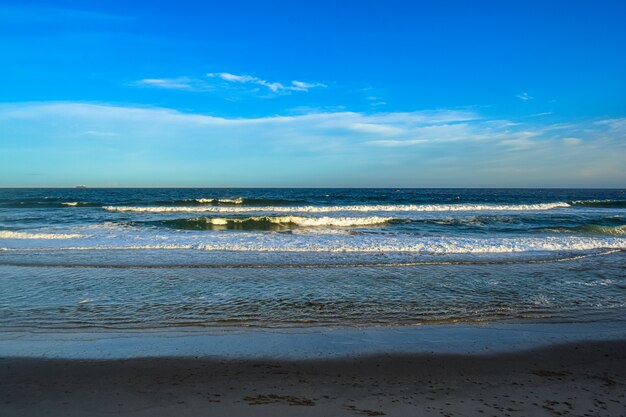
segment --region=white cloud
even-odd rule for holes
[[[528,94],[530,93],[524,92],[521,93],[515,96],[524,101],[532,100],[535,98],[531,96]]]
[[[430,111],[361,113],[345,111],[315,112],[294,115],[253,118],[227,118],[180,112],[172,109],[132,107],[79,103],[0,103],[0,182],[18,167],[38,166],[43,172],[58,172],[72,165],[67,175],[80,177],[106,172],[111,181],[116,178],[122,184],[129,178],[136,178],[137,185],[153,182],[175,185],[298,185],[427,186],[481,185],[506,186],[613,186],[626,181],[626,119],[617,119],[571,123],[567,125],[531,124],[517,121],[489,119],[475,112],[443,109]],[[67,165],[68,154],[78,163]],[[190,183],[188,178],[196,178],[198,182]],[[345,178],[345,183],[332,182]]]
[[[381,97],[373,96],[366,96],[365,99],[369,101],[370,106],[375,107],[382,106],[387,104]]]
[[[207,73],[206,76],[210,78],[217,78],[227,82],[245,84],[259,85],[265,87],[275,93],[294,91],[299,91],[306,92],[312,88],[323,87],[328,87],[322,83],[311,83],[295,80],[289,84],[285,85],[279,82],[272,82],[256,77],[248,75],[239,75],[223,72],[219,73]]]
[[[582,140],[578,138],[570,137],[568,138],[563,138],[562,141],[567,145],[578,145],[582,143]]]
[[[180,77],[176,78],[148,78],[139,80],[132,83],[132,85],[168,89],[189,90],[193,90],[197,88],[196,83],[193,79],[186,77]]]
[[[115,137],[120,135],[117,133],[103,131],[99,131],[90,130],[78,133],[77,134],[86,136],[103,137]]]
[[[301,91],[306,91],[311,88],[319,87],[323,87],[324,88],[328,86],[322,83],[310,83],[294,80],[292,83],[293,88],[299,88],[303,90]]]
[[[424,144],[428,143],[428,140],[424,139],[413,139],[411,140],[375,140],[366,142],[367,144],[376,146],[389,147],[405,147]]]
[[[611,119],[607,119],[596,122],[597,125],[607,126],[609,128],[616,131],[622,132],[626,132],[626,118],[615,118]]]
[[[248,93],[257,93],[261,91],[259,87],[276,94],[294,92],[307,92],[311,89],[316,88],[323,88],[328,86],[322,83],[313,83],[294,80],[289,84],[285,84],[278,82],[272,82],[249,75],[239,75],[223,72],[219,73],[210,73],[206,74],[206,78],[195,78],[186,76],[171,78],[147,78],[135,81],[129,84],[133,86],[200,92],[214,91],[218,90],[220,86],[207,79],[216,79],[225,83],[221,86],[228,90],[228,85],[236,84],[250,87],[245,90]]]
[[[371,123],[355,123],[349,127],[350,129],[361,132],[366,133],[377,135],[398,135],[404,132],[403,128],[383,124]]]
[[[256,81],[258,81],[258,79],[257,78],[245,75],[241,76],[242,75],[236,75],[228,73],[208,73],[207,76],[210,77],[217,77],[222,79],[226,81],[244,83]]]

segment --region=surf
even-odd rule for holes
[[[394,218],[380,217],[313,217],[291,216],[255,216],[253,217],[236,218],[204,217],[165,220],[145,222],[141,224],[163,226],[175,229],[187,230],[277,230],[304,227],[362,227],[388,224]]]
[[[237,207],[210,207],[162,206],[155,207],[127,206],[105,206],[103,210],[114,212],[162,213],[175,212],[209,212],[222,213],[255,212],[298,213],[322,213],[345,212],[428,212],[479,211],[526,211],[547,210],[571,207],[568,203],[559,202],[555,203],[524,204],[506,205],[458,204],[390,205],[358,205],[326,206],[295,206],[291,207],[279,206]]]

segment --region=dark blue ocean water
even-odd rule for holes
[[[0,326],[16,328],[124,328],[209,326],[228,327],[357,326],[486,321],[575,321],[620,320],[626,312],[625,254],[626,244],[626,190],[483,189],[0,189]]]

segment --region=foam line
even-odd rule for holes
[[[510,205],[453,204],[419,205],[362,205],[340,206],[295,206],[291,207],[279,206],[237,207],[211,207],[167,206],[150,207],[130,206],[105,206],[104,210],[115,212],[133,212],[156,213],[181,212],[241,213],[246,212],[311,213],[354,212],[428,212],[477,211],[527,211],[546,210],[571,207],[569,203],[558,202],[556,203],[528,204]]]

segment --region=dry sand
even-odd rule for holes
[[[94,361],[53,359],[0,359],[0,416],[158,416],[378,416],[626,416],[626,340],[569,344],[519,352],[485,355],[399,354],[327,359],[291,360],[287,361],[248,359],[242,360],[206,358],[156,358]]]

